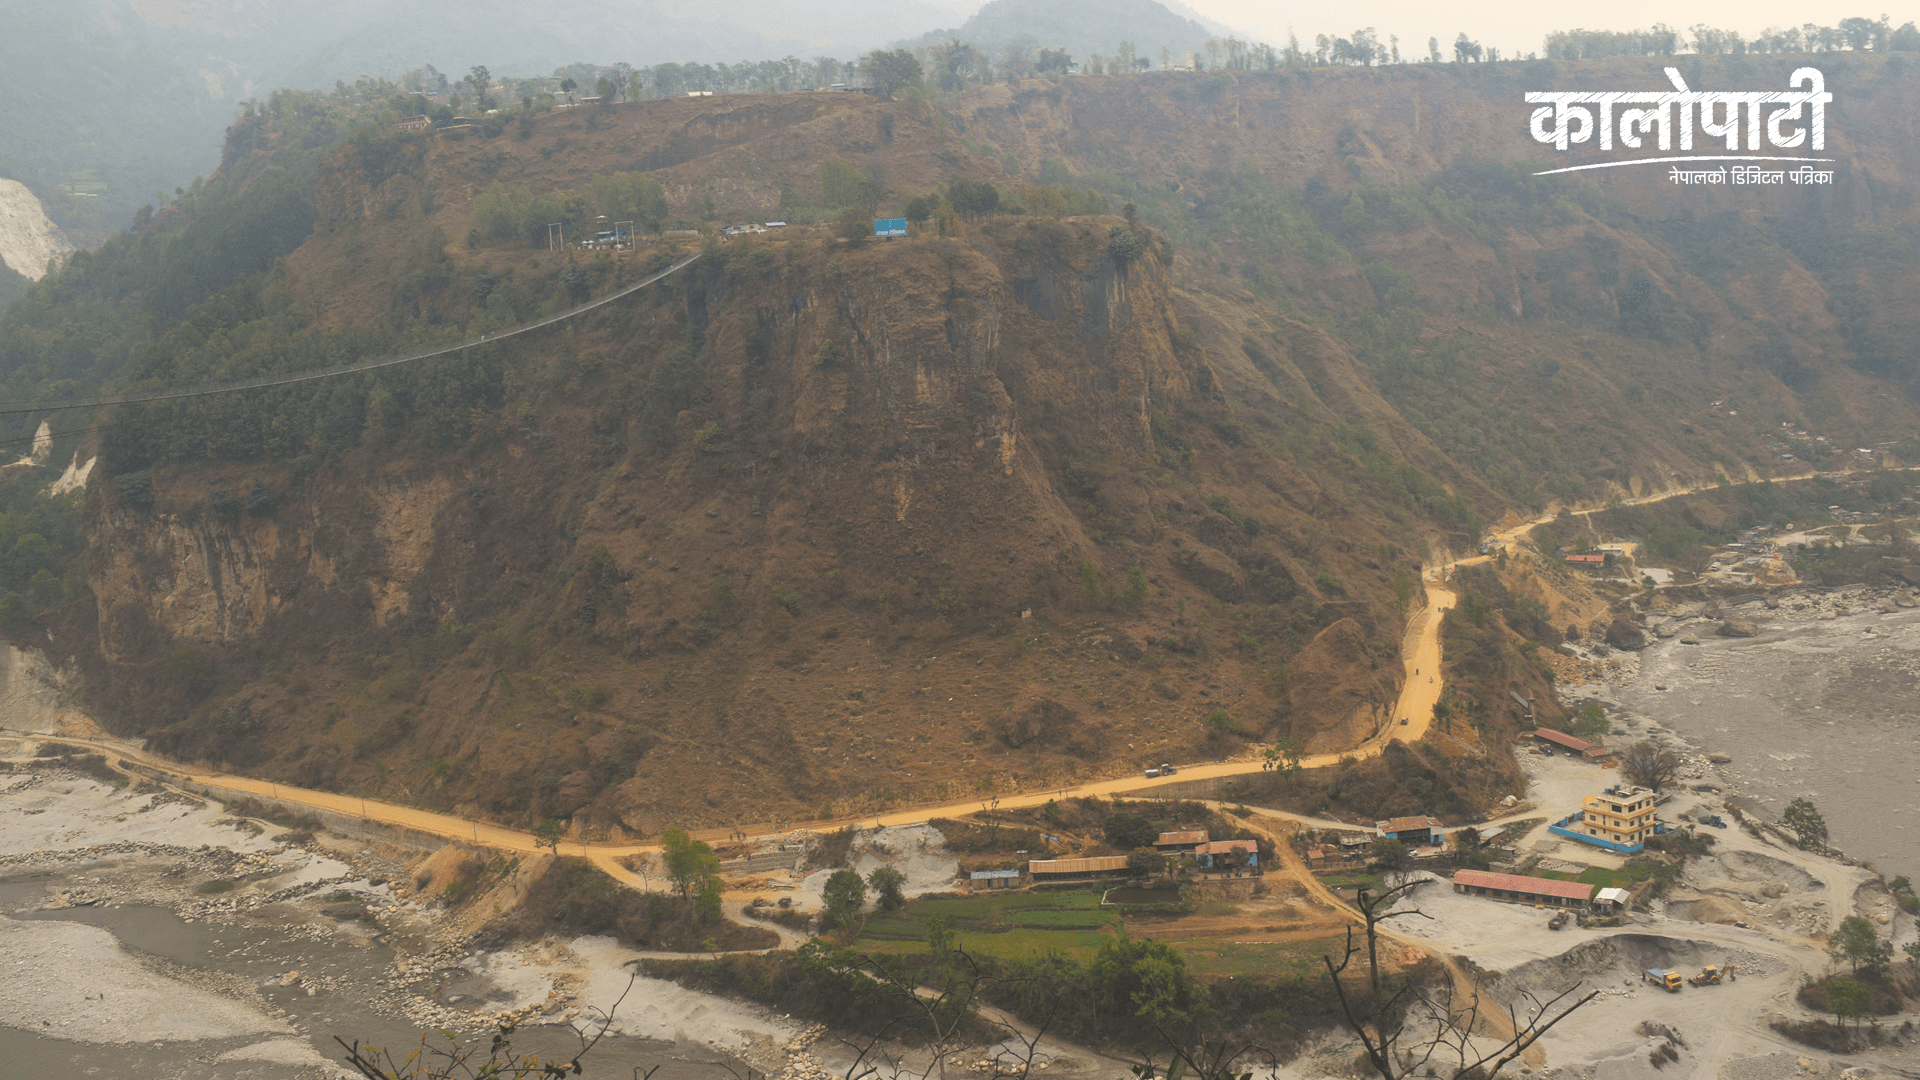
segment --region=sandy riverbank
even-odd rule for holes
[[[527,1017],[518,1044],[547,1054],[578,1045],[564,1025],[610,1008],[626,989],[632,953],[607,939],[587,938],[480,951],[447,934],[439,905],[401,896],[410,855],[332,839],[299,847],[278,825],[232,818],[217,804],[151,789],[133,793],[35,758],[32,740],[1,740],[0,828],[0,1003],[0,1058],[32,1075],[98,1074],[229,1080],[315,1080],[341,1076],[334,1034],[410,1047],[424,1028],[446,1026],[485,1038],[497,1016],[512,1009]],[[799,1057],[787,1051],[800,1026],[760,1009],[642,978],[619,1006],[611,1036],[595,1050],[596,1065],[613,1076],[662,1064],[657,1080],[716,1080],[744,1059],[775,1073]]]

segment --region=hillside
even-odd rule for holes
[[[1039,80],[890,102],[861,95],[733,96],[543,114],[497,137],[427,138],[368,129],[304,164],[271,115],[237,126],[227,169],[201,202],[39,285],[0,324],[0,365],[15,388],[68,371],[155,387],[316,366],[509,326],[611,288],[701,239],[652,238],[631,256],[544,251],[545,222],[626,215],[663,227],[771,219],[823,223],[716,246],[684,272],[567,328],[376,376],[113,414],[85,510],[84,576],[30,594],[93,711],[169,752],[316,786],[380,794],[521,823],[562,816],[589,835],[844,813],[1236,753],[1277,734],[1333,751],[1390,722],[1402,621],[1424,562],[1472,547],[1485,523],[1562,502],[1800,471],[1768,445],[1782,420],[1909,457],[1917,427],[1908,349],[1913,255],[1911,73],[1874,56],[1829,65],[1841,184],[1816,192],[1673,192],[1648,176],[1532,178],[1513,134],[1520,92],[1544,79],[1647,83],[1649,64]],[[1563,621],[1500,591],[1447,635],[1470,725],[1380,765],[1448,805],[1480,805],[1510,780],[1511,688],[1546,696],[1542,672],[1518,648]],[[214,266],[197,239],[280,200],[313,208],[309,227]],[[935,194],[940,210],[907,241],[848,243],[826,224]],[[958,180],[997,184],[1008,212],[961,212]],[[1711,78],[1772,86],[1785,72],[1744,60]]]

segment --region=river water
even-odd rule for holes
[[[1920,881],[1920,608],[1831,616],[1837,602],[1856,613],[1868,599],[1856,591],[1834,595],[1790,594],[1771,612],[1756,601],[1731,612],[1754,621],[1760,632],[1752,638],[1724,638],[1713,633],[1718,621],[1700,621],[1642,651],[1639,675],[1610,687],[1618,703],[1707,752],[1728,754],[1733,762],[1717,770],[1744,794],[1777,815],[1793,798],[1810,798],[1825,818],[1835,847],[1871,863],[1889,878],[1901,874]],[[1679,643],[1689,633],[1698,637],[1697,646]]]

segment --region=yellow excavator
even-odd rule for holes
[[[1704,968],[1695,976],[1689,978],[1687,982],[1697,987],[1719,984],[1723,981],[1732,981],[1734,977],[1734,965],[1729,964],[1722,966],[1710,965]]]

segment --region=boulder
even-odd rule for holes
[[[1699,645],[1698,638],[1692,635],[1688,635],[1680,638],[1680,644],[1685,645]]]
[[[1614,648],[1631,651],[1635,651],[1645,648],[1647,644],[1646,635],[1638,626],[1624,618],[1616,618],[1608,625],[1605,637],[1607,644]]]
[[[1769,597],[1764,600],[1764,605],[1767,610],[1778,610],[1780,606],[1780,602],[1777,598]]]
[[[1715,753],[1708,755],[1709,763],[1718,765],[1723,764],[1730,764],[1733,760],[1729,755],[1722,753]]]
[[[1757,629],[1753,621],[1743,618],[1736,617],[1727,619],[1719,627],[1717,632],[1720,636],[1742,638],[1755,636]]]

